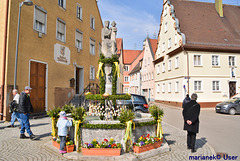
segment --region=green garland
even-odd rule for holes
[[[101,52],[100,57],[100,58],[98,62],[100,62],[104,64],[113,64],[113,62],[118,62],[119,64],[118,56],[116,55],[112,55],[112,58],[105,58],[105,57]]]
[[[128,94],[124,94],[126,95],[109,95],[106,99],[108,100],[130,100],[131,98],[132,97]],[[85,96],[86,99],[91,100],[105,100],[105,99],[102,95],[103,94],[89,94]]]
[[[157,123],[157,121],[153,120],[154,121],[144,122],[135,123],[135,126],[138,127],[149,126],[158,124]]]

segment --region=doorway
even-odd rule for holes
[[[75,74],[76,82],[76,86],[75,90],[76,94],[81,94],[83,92],[84,88],[84,69],[82,68],[76,67],[76,72],[75,70],[76,76]]]
[[[236,82],[229,82],[229,94],[230,98],[236,94]]]
[[[32,89],[31,95],[30,97],[31,101],[34,111],[34,113],[45,112],[46,105],[45,105],[46,87],[46,64],[45,64],[32,61],[30,63],[30,86]]]

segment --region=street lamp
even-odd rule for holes
[[[20,20],[21,11],[21,7],[24,5],[28,6],[32,6],[33,4],[34,3],[30,0],[26,0],[23,2],[19,3],[19,11],[18,22],[17,37],[16,48],[15,63],[14,79],[14,89],[16,89],[16,85],[17,73],[17,67],[18,53],[19,37]]]

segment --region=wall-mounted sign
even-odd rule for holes
[[[69,48],[64,46],[57,43],[54,45],[54,60],[58,63],[69,65],[70,63],[70,52]]]

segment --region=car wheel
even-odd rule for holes
[[[232,107],[229,111],[230,116],[231,115],[235,115],[236,114],[236,110],[233,108]]]

